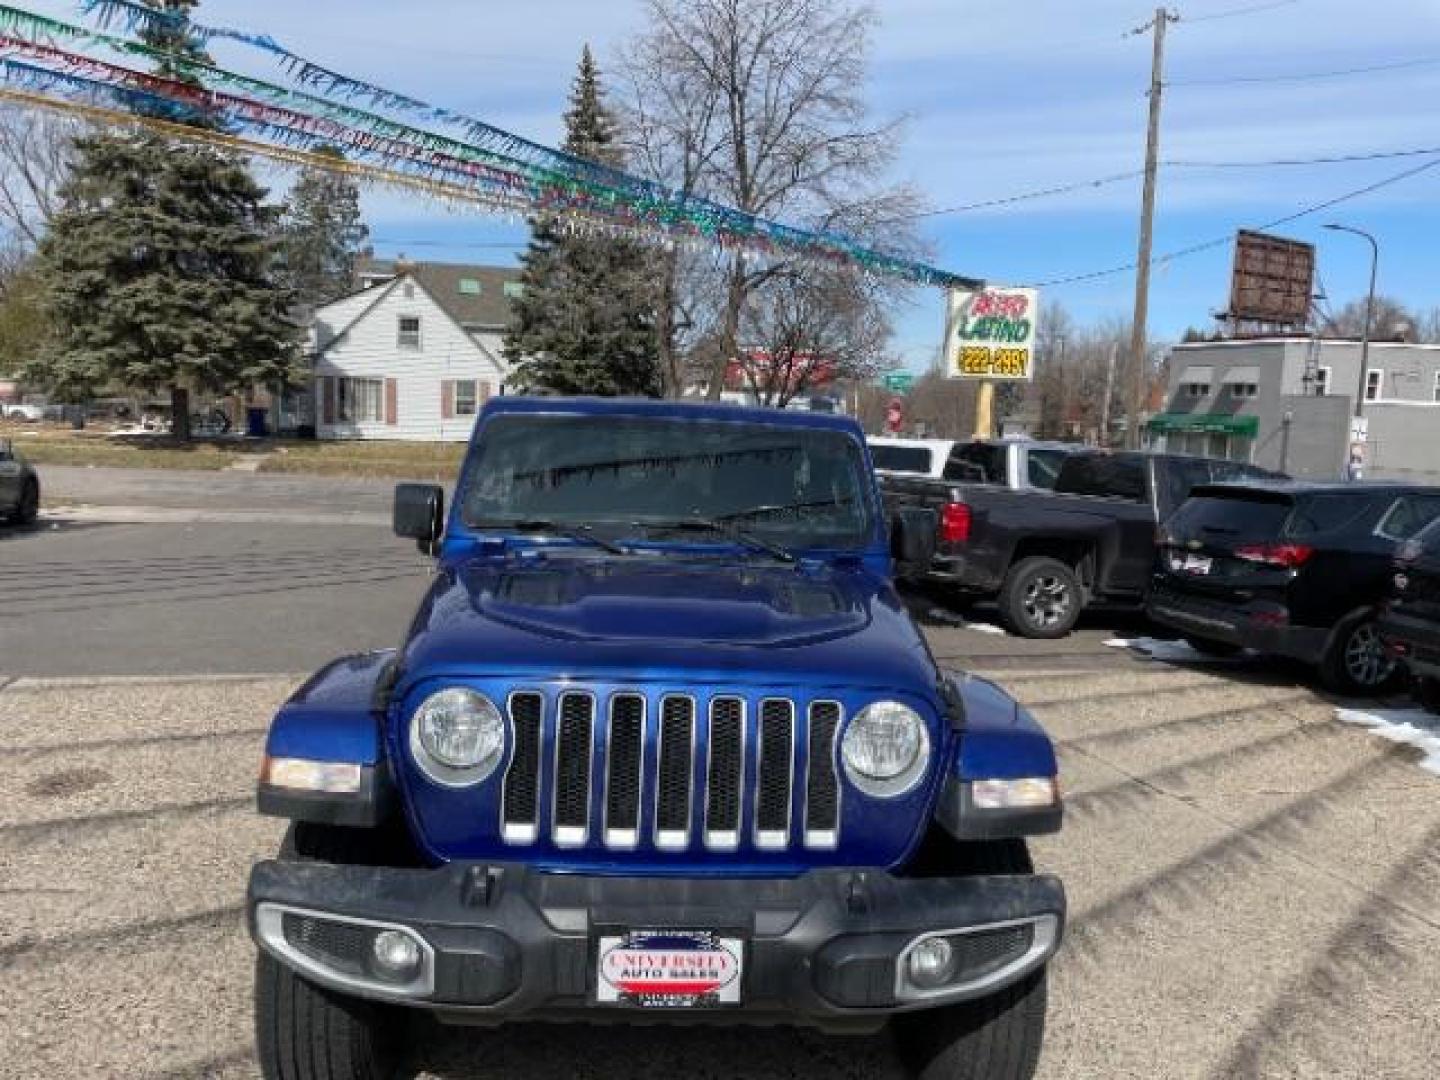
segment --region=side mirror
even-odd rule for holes
[[[919,573],[928,570],[935,556],[937,545],[938,518],[934,510],[917,508],[903,508],[898,510],[893,520],[891,537],[892,555],[902,573]]]
[[[397,536],[414,539],[421,553],[432,556],[437,553],[444,527],[444,490],[439,486],[416,484],[400,484],[396,487],[393,514],[393,529]]]

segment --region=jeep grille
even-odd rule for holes
[[[555,697],[548,717],[546,697],[538,692],[513,692],[506,703],[513,750],[503,778],[501,835],[510,844],[534,844],[545,830],[556,847],[579,848],[595,845],[614,850],[638,849],[735,851],[747,846],[770,852],[795,847],[830,850],[838,846],[841,795],[835,755],[843,714],[837,701],[814,701],[806,704],[779,697],[747,698],[722,692],[705,699],[686,693],[650,695],[624,689],[599,698],[588,691],[564,690]]]

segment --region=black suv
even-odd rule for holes
[[[1440,712],[1440,523],[1434,523],[1399,548],[1394,566],[1392,602],[1380,620],[1381,634],[1396,655],[1404,659],[1417,681],[1416,696],[1433,711]]]
[[[1385,484],[1316,485],[1290,482],[1277,484],[1201,486],[1164,526],[1146,611],[1155,622],[1180,630],[1195,647],[1215,654],[1244,648],[1294,658],[1317,666],[1326,687],[1341,693],[1367,693],[1387,689],[1401,669],[1377,632],[1377,615],[1391,588],[1396,547],[1440,516],[1440,488]]]

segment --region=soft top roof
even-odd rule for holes
[[[841,431],[863,442],[864,436],[858,422],[848,417],[832,414],[737,406],[720,403],[662,400],[643,398],[577,398],[532,396],[502,396],[490,398],[482,410],[481,418],[502,415],[542,415],[605,416],[759,424]]]

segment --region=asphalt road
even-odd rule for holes
[[[104,514],[26,533],[0,532],[0,996],[0,1077],[255,1078],[249,1006],[253,950],[239,923],[249,865],[274,851],[282,828],[253,813],[253,782],[266,720],[303,672],[343,651],[394,643],[425,582],[425,563],[377,526],[294,523],[334,506],[283,506],[291,524],[107,524]],[[914,603],[941,660],[994,676],[1031,707],[1059,740],[1069,810],[1064,833],[1034,844],[1039,867],[1064,876],[1073,923],[1052,972],[1050,1024],[1041,1071],[1045,1080],[1430,1077],[1440,1056],[1440,780],[1416,767],[1417,754],[1336,723],[1333,706],[1296,673],[1256,661],[1188,668],[1152,662],[1102,644],[1117,622],[1103,617],[1063,643],[1029,643],[983,631],[921,597]],[[838,1040],[787,1031],[550,1028],[527,1026],[493,1032],[422,1030],[412,1071],[427,1080],[616,1078],[633,1076],[899,1078],[885,1038]],[[170,509],[223,513],[176,496]]]

